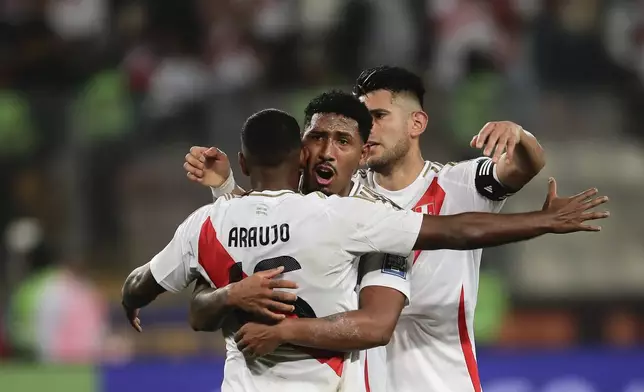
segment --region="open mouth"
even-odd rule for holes
[[[318,184],[323,186],[327,186],[331,183],[334,176],[334,171],[331,167],[324,165],[320,165],[315,168],[315,172],[316,180]]]

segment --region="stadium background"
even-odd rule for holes
[[[489,120],[513,120],[534,133],[546,148],[548,163],[542,174],[507,204],[505,212],[539,208],[545,194],[547,176],[556,176],[562,194],[596,186],[611,198],[612,217],[600,235],[549,236],[525,244],[485,250],[476,327],[481,378],[486,392],[644,392],[644,258],[642,201],[644,197],[644,6],[643,0],[239,0],[0,0],[0,320],[0,391],[173,391],[184,388],[200,392],[219,391],[223,348],[220,334],[194,334],[187,324],[187,295],[165,296],[142,313],[144,333],[137,336],[125,323],[119,307],[120,284],[131,269],[144,263],[169,240],[177,224],[194,209],[210,200],[209,191],[187,181],[182,168],[183,157],[191,145],[216,145],[233,155],[238,149],[238,129],[247,115],[260,108],[279,107],[300,117],[309,98],[331,87],[348,88],[361,68],[381,64],[403,65],[424,75],[428,90],[425,104],[431,123],[423,138],[425,158],[441,162],[468,159],[478,153],[468,148],[469,139]]]

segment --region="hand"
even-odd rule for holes
[[[275,325],[269,325],[250,322],[243,325],[235,335],[235,339],[238,348],[246,358],[254,358],[269,354],[273,352],[283,343],[281,338],[279,324]]]
[[[561,198],[557,196],[556,182],[554,178],[549,178],[549,190],[542,211],[552,214],[553,222],[551,228],[552,232],[561,234],[582,231],[600,231],[602,227],[598,226],[584,225],[586,221],[606,218],[610,215],[608,211],[600,212],[592,212],[588,210],[605,203],[609,200],[607,196],[594,197],[599,191],[595,188],[589,189],[575,196]]]
[[[219,187],[228,179],[231,167],[230,162],[226,154],[215,147],[205,147],[193,146],[185,157],[185,162],[183,166],[187,173],[188,178],[193,181],[198,182],[204,185],[212,187]]]
[[[498,122],[488,122],[481,130],[478,134],[474,136],[470,144],[471,147],[480,149],[485,146],[483,154],[490,157],[493,151],[492,159],[494,163],[498,163],[504,151],[506,152],[506,159],[509,163],[513,158],[515,147],[520,141],[523,128],[519,125],[509,121],[502,121]]]
[[[256,315],[262,316],[275,321],[283,320],[286,316],[280,313],[291,313],[295,310],[294,306],[284,302],[293,302],[298,298],[295,294],[282,291],[277,291],[273,289],[295,289],[298,287],[296,283],[288,280],[274,280],[273,278],[282,273],[285,267],[280,267],[266,271],[258,272],[238,282],[231,284],[228,294],[228,302],[233,306]]]
[[[125,311],[126,317],[128,320],[130,324],[136,331],[141,332],[142,332],[142,328],[140,323],[140,319],[138,317],[140,309],[136,308],[135,309],[131,308],[130,308],[123,303],[122,304],[122,305]]]

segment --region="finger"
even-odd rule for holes
[[[258,272],[257,275],[258,275],[265,278],[271,279],[276,276],[282,273],[284,269],[283,265],[278,267],[265,271]]]
[[[204,153],[206,151],[210,148],[206,147],[198,146],[192,146],[190,149],[189,154],[187,155],[192,155],[194,158],[199,159]]]
[[[297,300],[297,294],[276,290],[272,292],[271,298],[274,300],[282,302],[293,302]]]
[[[189,172],[187,173],[186,173],[189,180],[196,182],[202,183],[204,181],[203,178],[196,177],[195,175]]]
[[[186,161],[183,165],[184,170],[189,173],[191,173],[197,177],[203,177],[203,167],[195,166],[187,162]]]
[[[243,327],[239,330],[238,330],[234,337],[235,342],[239,345],[240,343],[243,339],[245,332]]]
[[[292,313],[295,311],[295,307],[292,305],[281,302],[275,301],[271,301],[267,303],[267,307],[273,311],[278,312],[288,313]],[[284,316],[283,313],[282,316]]]
[[[597,194],[599,189],[595,188],[591,188],[589,189],[584,191],[572,197],[573,201],[581,202]]]
[[[205,151],[203,155],[204,155],[209,158],[216,158],[225,157],[226,155],[224,152],[215,147],[212,147]]]
[[[279,321],[283,320],[286,316],[284,314],[276,313],[268,309],[262,309],[261,314],[266,317],[270,319],[275,321]]]
[[[601,219],[605,219],[611,216],[609,211],[603,211],[599,212],[595,211],[596,212],[586,212],[581,215],[581,219],[584,221],[596,220]]]
[[[478,135],[475,135],[472,139],[470,143],[470,146],[473,148],[475,148],[477,143],[478,137]]]
[[[204,163],[204,159],[202,159],[203,155],[195,156],[191,154],[187,154],[185,157],[185,162],[196,168],[201,169],[203,170],[205,166]]]
[[[506,149],[506,160],[508,163],[512,162],[517,141],[513,138],[508,141]]]
[[[580,225],[580,230],[578,231],[582,231],[597,232],[602,230],[601,226],[589,225]]]
[[[499,160],[502,154],[506,149],[507,144],[509,139],[508,136],[502,136],[497,143],[495,149],[494,154],[492,158],[493,163],[498,163]]]
[[[142,329],[140,320],[137,316],[134,321],[134,327],[139,333],[142,332]]]
[[[481,130],[477,136],[477,142],[476,147],[480,149],[481,148],[483,147],[489,135],[493,132],[495,127],[495,123],[487,123]]]
[[[583,209],[586,210],[591,209],[605,203],[609,201],[609,199],[607,196],[605,196],[594,198],[583,202]]]
[[[275,279],[273,280],[272,280],[268,283],[268,287],[272,289],[278,288],[289,289],[297,289],[298,287],[297,283],[292,281],[287,280],[283,280]]]
[[[550,177],[548,181],[548,198],[551,199],[556,198],[557,196],[557,186],[555,178],[551,177]]]
[[[244,357],[251,359],[256,358],[256,354],[254,350],[252,348],[248,347],[247,347],[242,350],[242,355],[243,353]]]
[[[483,155],[488,156],[490,156],[498,141],[501,134],[498,132],[494,132],[489,135],[487,142],[486,140],[486,146],[484,150]]]
[[[129,319],[129,322],[132,327],[138,332],[142,332],[142,329],[140,325],[140,320],[137,318],[133,318],[135,319]]]

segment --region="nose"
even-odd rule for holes
[[[323,146],[321,150],[321,156],[326,160],[335,160],[335,149],[333,141],[329,139],[326,139]]]

